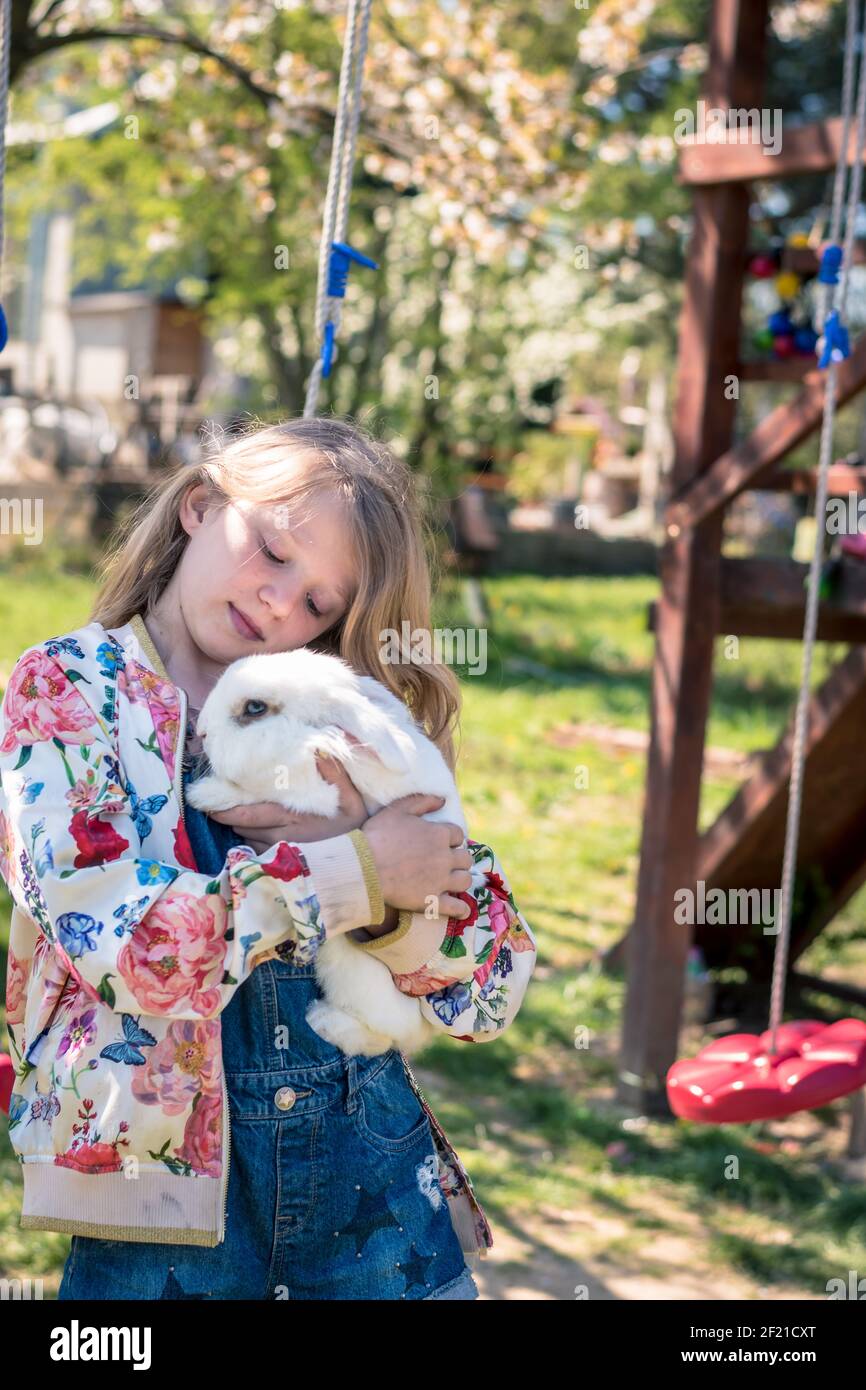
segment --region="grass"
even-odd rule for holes
[[[827,1155],[839,1147],[844,1110],[838,1105],[797,1125],[713,1128],[627,1119],[613,1101],[623,979],[600,973],[594,957],[626,931],[633,915],[645,757],[592,742],[562,749],[549,740],[554,725],[577,720],[648,730],[652,635],[646,630],[646,605],[658,594],[655,580],[507,576],[483,582],[490,613],[486,672],[466,675],[459,778],[472,836],[494,846],[520,907],[540,943],[539,964],[518,1020],[494,1045],[468,1049],[440,1041],[422,1058],[423,1085],[469,1171],[496,1235],[566,1229],[572,1259],[593,1262],[597,1272],[628,1269],[665,1277],[663,1239],[689,1239],[687,1263],[704,1281],[708,1298],[735,1280],[792,1297],[823,1297],[827,1279],[866,1267],[866,1200],[838,1179]],[[751,753],[774,742],[793,706],[799,674],[799,644],[744,641],[733,658],[720,638],[708,743]],[[2,586],[0,669],[7,672],[24,645],[83,622],[89,593],[86,575],[40,571],[28,557],[27,570]],[[45,1276],[47,1290],[55,1286],[68,1238],[18,1230],[19,1176],[5,1132],[0,1138],[0,1272]],[[866,980],[866,894],[860,893],[802,959],[802,969],[818,971],[828,962],[847,978]],[[737,786],[736,777],[708,777],[701,804],[702,825],[714,816]],[[466,621],[459,588],[451,585],[440,596],[435,623],[448,627]],[[816,680],[841,652],[821,648],[816,659]],[[577,1027],[586,1028],[589,1047],[575,1046]],[[770,1147],[780,1135],[792,1135],[785,1150]],[[545,668],[546,675],[526,673],[527,660]],[[603,1235],[609,1221],[619,1223],[615,1236]]]

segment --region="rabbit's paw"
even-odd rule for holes
[[[216,775],[205,775],[187,786],[184,793],[186,801],[198,810],[207,813],[224,810],[241,803],[241,794],[238,788]]]
[[[313,1001],[307,1011],[306,1020],[308,1024],[317,1035],[339,1048],[348,1055],[377,1056],[389,1050],[392,1044],[390,1039],[368,1027],[359,1020],[319,998]]]

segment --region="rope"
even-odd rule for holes
[[[833,357],[827,367],[815,507],[816,539],[810,567],[803,644],[802,674],[794,726],[779,913],[779,931],[775,948],[770,1008],[771,1054],[776,1052],[776,1033],[781,1023],[790,942],[793,883],[801,816],[813,655],[816,637],[823,544],[822,522],[826,511],[829,466],[832,458],[837,397],[837,361]],[[866,144],[866,59],[863,55],[863,25],[854,26],[860,0],[848,0],[843,101],[843,137],[834,183],[831,242],[837,243],[841,224],[842,192],[848,168],[848,146],[853,88],[853,60],[856,30],[861,34],[861,56],[858,82],[856,152],[849,187],[841,285],[826,285],[824,324],[833,307],[846,307],[856,214],[862,186],[863,151]]]
[[[349,0],[335,126],[319,256],[315,325],[317,345],[321,349],[327,323],[333,324],[335,337],[340,330],[342,299],[328,295],[327,288],[332,242],[344,242],[347,231],[357,135],[360,118],[362,79],[367,50],[372,0]],[[323,367],[320,350],[308,380],[304,417],[316,415]]]

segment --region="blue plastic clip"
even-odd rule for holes
[[[836,244],[831,244],[825,248],[822,255],[821,262],[817,278],[820,283],[834,285],[838,283],[838,277],[843,258],[843,248]]]
[[[828,314],[823,330],[822,349],[818,364],[819,369],[827,368],[831,361],[838,363],[850,356],[849,332],[841,321],[837,310],[833,310]]]
[[[344,297],[351,261],[370,268],[379,269],[377,263],[355,250],[349,244],[333,242],[332,247],[329,268],[327,294],[331,297]]]
[[[8,327],[6,317],[1,304],[0,306],[0,352],[2,352],[6,345],[8,340]]]
[[[324,327],[324,338],[321,351],[322,369],[322,376],[327,378],[330,374],[333,360],[334,342],[334,324],[328,320]]]
[[[334,298],[344,298],[345,294],[351,262],[373,269],[380,268],[377,263],[345,243],[333,242],[330,256],[327,289],[327,296]],[[332,368],[335,340],[335,332],[333,322],[327,321],[324,327],[324,337],[321,351],[322,377],[329,377]]]

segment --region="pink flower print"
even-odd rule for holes
[[[96,782],[95,775],[92,769],[89,769],[85,778],[79,778],[66,794],[66,799],[70,806],[77,810],[85,809],[96,803],[100,793],[100,789]]]
[[[19,885],[19,879],[14,834],[12,823],[5,816],[0,810],[0,876],[6,883],[10,892],[13,896]]]
[[[226,905],[218,894],[210,894],[203,898],[180,892],[168,892],[162,896],[144,916],[118,956],[118,968],[129,988],[146,1013],[169,1014],[189,1005],[204,1018],[214,1013],[220,1002],[219,986],[224,972],[226,917]]]
[[[432,971],[429,967],[425,966],[417,971],[393,975],[394,984],[403,993],[413,996],[418,996],[431,994],[441,989],[451,987],[455,982],[453,975],[446,975]]]
[[[221,1090],[213,1094],[200,1096],[185,1126],[183,1144],[174,1151],[179,1158],[188,1162],[195,1172],[212,1177],[220,1177],[222,1172],[221,1162],[222,1146],[222,1103]]]
[[[66,744],[85,744],[93,741],[96,721],[92,711],[56,662],[43,651],[35,650],[22,657],[12,671],[4,702],[6,734],[0,746],[0,752],[9,753],[19,744],[31,744],[55,737]]]
[[[496,941],[508,931],[514,915],[507,902],[499,898],[494,898],[489,905],[488,912],[490,927],[493,931]]]
[[[142,1103],[160,1106],[164,1114],[180,1114],[190,1108],[197,1094],[202,1098],[221,1091],[220,1026],[216,1021],[181,1020],[172,1024],[166,1036],[153,1049],[148,1049],[146,1064],[135,1068],[132,1080],[132,1094]]]
[[[96,1013],[95,1008],[90,1008],[84,1013],[73,1019],[64,1033],[57,1050],[57,1057],[63,1056],[69,1053],[70,1061],[74,1060],[83,1048],[90,1045],[94,1041],[96,1034],[96,1029],[93,1023]]]
[[[32,958],[21,960],[15,956],[10,946],[8,957],[6,993],[7,1024],[18,1024],[23,1022],[25,1012],[26,988],[32,962]]]
[[[166,702],[165,692],[171,689],[160,675],[132,660],[128,660],[118,671],[118,689],[124,693],[131,704],[152,705]]]

